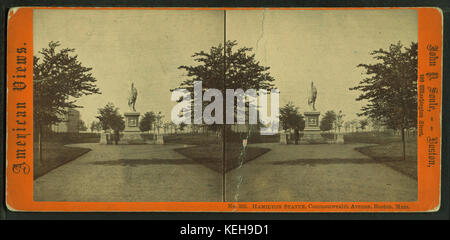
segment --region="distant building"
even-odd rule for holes
[[[81,118],[80,117],[80,113],[78,110],[74,109],[69,109],[67,114],[66,114],[61,118],[65,119],[61,122],[54,124],[50,127],[53,132],[74,132],[78,133],[79,131],[79,126]]]

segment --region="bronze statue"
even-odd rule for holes
[[[317,90],[312,81],[311,83],[310,97],[309,95],[308,100],[308,105],[313,109],[311,110],[316,111],[315,107],[315,103],[317,96]]]
[[[130,108],[131,109],[135,112],[136,112],[135,108],[135,104],[137,99],[137,90],[134,86],[134,83],[132,83],[131,86],[130,95],[128,100],[128,104]]]

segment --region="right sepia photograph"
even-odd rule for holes
[[[267,202],[290,201],[313,202],[363,202],[418,201],[417,144],[417,92],[418,26],[417,11],[402,9],[397,10],[282,10],[226,11],[226,42],[230,52],[226,59],[231,70],[226,69],[225,84],[226,88],[257,89],[263,87],[279,90],[278,98],[271,97],[272,104],[263,110],[259,109],[258,114],[278,116],[279,121],[278,132],[270,134],[262,134],[261,129],[265,124],[236,124],[225,127],[225,202]],[[277,106],[272,103],[278,99],[278,111],[274,111]]]

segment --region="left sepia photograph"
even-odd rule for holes
[[[220,168],[222,164],[222,136],[208,126],[181,123],[175,124],[171,119],[172,110],[178,99],[171,99],[173,90],[185,85],[191,75],[192,66],[197,65],[199,56],[203,53],[222,48],[224,37],[224,10],[207,10],[203,11],[187,10],[172,11],[168,10],[78,10],[64,9],[58,10],[34,9],[33,14],[33,39],[34,57],[33,61],[34,135],[33,197],[35,201],[106,202],[222,202],[223,183]]]

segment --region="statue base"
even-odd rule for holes
[[[124,113],[125,119],[125,127],[124,132],[140,132],[139,125],[139,119],[140,113],[138,112],[126,112]]]
[[[126,112],[125,114],[124,112],[125,120],[125,128],[119,139],[119,144],[144,144],[146,143],[144,139],[142,138],[140,129],[139,128],[139,119],[140,113],[138,112]]]
[[[164,144],[164,139],[163,135],[157,135],[156,140],[156,142],[155,143],[160,145]]]
[[[110,141],[110,135],[109,133],[101,132],[100,135],[100,140],[99,144],[105,145],[107,144],[111,144]]]
[[[305,128],[303,132],[303,136],[300,140],[300,143],[307,144],[312,144],[327,143],[327,140],[322,137],[321,135],[321,131],[319,127],[319,122],[320,112],[318,111],[311,111],[309,112],[304,112],[305,120]]]
[[[300,140],[299,142],[302,144],[317,144],[328,143],[328,141],[324,138],[321,135],[321,131],[319,130],[305,130],[307,131],[303,131],[303,136]]]
[[[120,134],[120,139],[118,143],[119,144],[146,144],[146,141],[141,137],[141,133],[139,132],[122,132],[124,133]]]
[[[288,134],[284,132],[281,132],[280,135],[280,144],[286,144],[284,145],[288,144]]]
[[[339,133],[337,134],[336,143],[339,144],[344,144],[344,139],[343,134]]]

